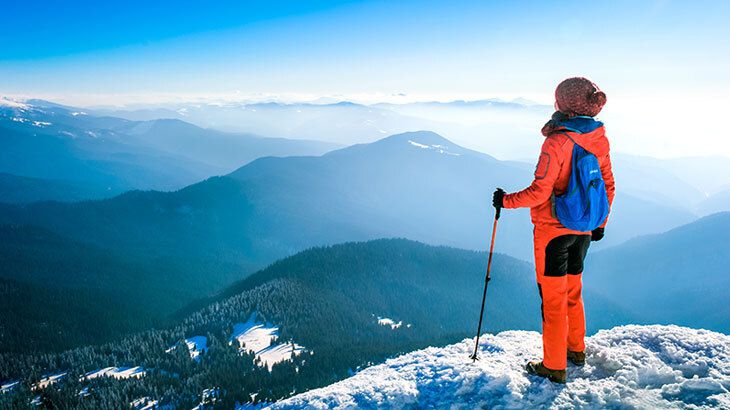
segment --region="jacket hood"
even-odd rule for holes
[[[605,135],[605,129],[602,122],[594,119],[593,117],[583,116],[574,116],[576,117],[555,119],[551,120],[550,135],[558,133],[564,133],[574,142],[593,154],[597,156],[603,156],[608,154],[610,147],[607,139]]]
[[[562,129],[582,134],[590,133],[598,128],[603,126],[602,122],[594,119],[593,117],[585,116],[577,116],[566,119],[557,121],[558,129]]]

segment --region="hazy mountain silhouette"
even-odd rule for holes
[[[45,199],[70,199],[111,196],[132,189],[149,189],[166,190],[177,189],[211,176],[228,172],[260,156],[285,155],[320,154],[332,149],[334,145],[310,141],[293,141],[223,133],[203,129],[180,122],[169,123],[163,122],[137,123],[119,118],[91,116],[82,110],[33,99],[27,103],[18,103],[12,106],[0,105],[0,173],[38,179],[53,180],[42,183],[36,181],[32,183],[33,195],[17,196],[18,202],[24,202],[30,198]],[[30,186],[32,181],[4,178],[0,183],[0,191],[11,191],[19,182]],[[54,186],[59,179],[74,186],[69,193],[69,198],[62,196]],[[1,202],[14,202],[14,196],[0,198]],[[43,188],[49,189],[48,195],[43,195]],[[74,190],[84,194],[73,195]]]
[[[499,185],[509,191],[525,187],[532,179],[531,170],[523,164],[497,160],[490,156],[463,148],[430,131],[396,135],[370,144],[360,144],[315,157],[260,158],[224,177],[212,178],[175,192],[131,192],[109,200],[75,204],[34,204],[23,207],[3,206],[0,222],[33,224],[45,227],[64,235],[100,246],[174,258],[182,253],[215,265],[228,272],[244,267],[253,268],[312,246],[386,237],[401,237],[471,249],[486,249],[493,210],[490,203],[492,191]],[[606,241],[620,241],[642,234],[665,230],[685,221],[681,212],[649,202],[637,202],[622,193],[615,206],[615,215],[608,227]],[[526,210],[504,212],[497,243],[497,250],[529,261],[532,257],[531,227]],[[633,216],[642,218],[638,225]]]
[[[662,234],[650,235],[633,239],[621,245],[601,252],[589,254],[585,280],[586,287],[602,295],[612,302],[641,317],[648,323],[676,324],[725,332],[730,332],[730,309],[727,303],[727,290],[730,286],[730,256],[727,251],[730,247],[730,237],[726,234],[730,229],[730,213],[725,212],[712,215]]]

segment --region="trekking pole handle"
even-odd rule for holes
[[[495,218],[497,220],[499,220],[501,213],[501,211],[502,207],[496,207],[496,211]]]

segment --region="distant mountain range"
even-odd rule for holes
[[[129,390],[182,407],[195,407],[204,391],[219,391],[221,405],[281,398],[341,379],[361,367],[413,349],[460,340],[474,332],[493,213],[490,196],[497,186],[513,192],[531,183],[534,164],[502,160],[464,147],[429,130],[381,137],[383,124],[442,124],[440,115],[490,116],[493,122],[511,115],[542,119],[544,108],[523,102],[489,101],[366,106],[344,103],[323,106],[264,104],[174,111],[180,116],[228,115],[232,125],[244,111],[253,124],[300,127],[307,130],[322,129],[325,141],[337,131],[346,139],[375,141],[337,149],[333,143],[268,138],[203,128],[178,119],[121,119],[41,101],[3,102],[0,113],[0,310],[8,313],[0,318],[0,382],[20,380],[14,395],[0,394],[0,406],[17,407],[38,395],[62,407],[107,407],[130,401]],[[661,160],[617,154],[613,156],[618,189],[605,240],[591,245],[584,281],[589,331],[626,323],[673,323],[728,332],[726,300],[730,213],[724,211],[695,221],[697,216],[730,209],[730,174],[722,172],[728,161],[722,158]],[[487,330],[539,329],[539,307],[532,261],[532,228],[527,210],[504,211],[497,233],[496,258],[487,307]],[[235,328],[255,313],[269,330],[277,326],[281,347],[302,352],[273,366],[257,366],[255,356],[240,352],[231,339]],[[130,382],[83,382],[80,375],[111,366],[143,366],[145,378]],[[46,373],[72,375],[59,388],[33,394],[32,387]],[[188,337],[197,341],[192,348],[178,349]],[[96,393],[79,397],[79,390],[87,387]]]
[[[585,287],[603,296],[609,301],[625,309],[646,323],[676,324],[730,333],[730,308],[727,303],[727,290],[730,286],[730,211],[708,216],[690,224],[676,228],[665,233],[640,237],[601,252],[589,254],[585,278]]]
[[[703,215],[715,212],[730,210],[730,200],[727,193],[730,189],[730,158],[718,157],[693,157],[662,159],[621,154],[617,154],[613,156],[615,164],[616,178],[622,181],[621,190],[641,199],[682,209]]]
[[[520,163],[497,160],[487,155],[463,148],[434,133],[418,132],[393,136],[371,144],[356,145],[318,157],[260,158],[224,177],[216,177],[175,192],[132,192],[107,201],[71,205],[57,204],[32,204],[25,207],[4,206],[0,222],[39,225],[75,239],[117,249],[136,249],[146,253],[176,255],[183,251],[217,260],[219,265],[230,259],[238,267],[246,260],[258,266],[311,246],[385,237],[406,237],[436,244],[444,244],[470,249],[485,249],[492,211],[489,203],[492,191],[499,185],[510,191],[525,187],[532,179],[530,167]],[[655,203],[642,201],[621,192],[615,208],[616,217],[607,230],[607,241],[619,242],[638,235],[665,230],[692,219],[691,214]],[[526,210],[505,212],[498,244],[499,251],[529,260],[531,256],[531,230]],[[642,224],[634,224],[631,218],[641,218]],[[220,259],[220,252],[233,256]]]
[[[730,188],[723,190],[709,196],[702,202],[698,206],[698,210],[701,214],[706,215],[719,212],[726,211],[730,210]]]
[[[303,138],[326,141],[344,145],[373,142],[386,136],[416,130],[430,130],[449,137],[455,143],[502,158],[518,158],[526,152],[537,152],[534,141],[539,144],[539,129],[552,113],[552,107],[533,103],[526,100],[516,100],[509,102],[496,99],[487,100],[364,105],[346,101],[326,104],[298,103],[246,103],[172,104],[124,109],[101,109],[93,111],[102,115],[110,115],[140,121],[163,118],[178,119],[204,127],[236,132],[250,132],[255,134],[296,139]]]
[[[0,173],[5,174],[0,180],[0,193],[9,192],[0,198],[0,202],[26,202],[36,200],[71,200],[110,197],[131,189],[146,189],[169,190],[177,189],[211,176],[226,173],[258,157],[272,155],[305,155],[320,154],[332,149],[336,145],[314,141],[269,139],[246,134],[230,134],[204,129],[178,121],[163,121],[135,122],[113,117],[99,117],[91,115],[82,110],[38,100],[11,104],[5,100],[0,106]]]
[[[393,136],[370,144],[360,144],[316,157],[260,158],[224,177],[215,177],[174,192],[134,191],[106,200],[75,203],[46,202],[17,205],[0,204],[0,224],[18,227],[8,231],[22,237],[8,240],[6,262],[0,269],[0,277],[41,285],[51,289],[66,288],[65,283],[85,283],[86,278],[98,277],[100,289],[113,289],[135,301],[157,298],[155,306],[139,303],[148,320],[160,320],[198,298],[204,298],[276,260],[315,246],[390,237],[411,238],[429,243],[481,250],[486,249],[493,210],[489,200],[496,185],[512,190],[525,186],[532,179],[530,168],[521,163],[500,161],[487,155],[465,149],[431,132],[418,132]],[[642,234],[667,230],[675,225],[682,213],[623,194],[619,195],[606,240],[620,241]],[[497,237],[496,251],[532,260],[531,227],[527,211],[504,211]],[[111,285],[95,273],[98,265],[81,253],[79,259],[34,257],[47,251],[50,243],[60,247],[59,254],[74,254],[70,249],[88,249],[90,254],[106,255],[108,275],[119,279]],[[24,243],[22,248],[13,249],[14,243]],[[156,297],[154,292],[164,292],[164,297]]]

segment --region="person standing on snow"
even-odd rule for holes
[[[545,138],[534,175],[534,180],[528,188],[515,193],[507,194],[501,189],[496,190],[493,197],[494,206],[510,209],[527,207],[531,209],[531,218],[534,225],[534,250],[538,289],[542,300],[543,362],[529,362],[526,367],[528,372],[559,383],[565,383],[567,360],[578,366],[585,364],[585,318],[581,293],[584,260],[591,241],[598,241],[603,238],[607,217],[595,230],[583,232],[566,228],[555,213],[555,198],[565,194],[571,177],[572,159],[575,144],[596,157],[604,184],[609,208],[613,201],[615,188],[609,152],[609,143],[602,123],[592,118],[600,112],[607,100],[605,93],[589,80],[581,77],[565,79],[555,90],[556,112],[541,130]]]

